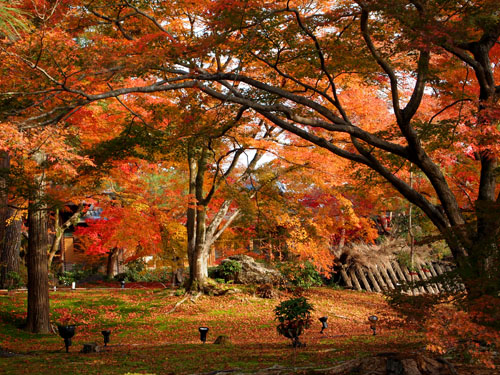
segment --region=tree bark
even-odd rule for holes
[[[0,180],[0,258],[0,288],[8,288],[13,286],[13,279],[8,275],[12,272],[19,273],[19,255],[21,240],[21,231],[22,221],[17,211],[9,206],[8,185],[8,180],[7,176],[10,169],[10,157],[7,153],[3,153],[0,157],[0,167],[1,171]]]
[[[47,212],[44,207],[31,202],[28,212],[28,219],[29,231],[27,260],[28,274],[28,305],[27,328],[30,332],[37,333],[49,333],[50,326],[49,317],[49,299],[48,276],[47,249],[48,245],[47,218]]]
[[[2,243],[0,248],[1,252],[0,264],[1,268],[0,273],[0,288],[6,288],[13,287],[13,279],[8,275],[12,272],[19,273],[20,259],[19,255],[21,242],[21,231],[22,223],[21,219],[18,215],[17,210],[13,209],[6,209],[5,211],[6,215],[2,215],[1,221],[4,226]],[[9,221],[6,225],[3,224]]]
[[[50,329],[49,310],[48,249],[49,242],[48,233],[48,216],[47,205],[45,199],[45,192],[46,184],[44,171],[42,167],[34,180],[34,184],[30,188],[28,200],[28,244],[27,259],[28,281],[28,303],[27,328],[30,332],[37,333],[48,333]],[[42,166],[46,156],[43,153],[39,152],[33,156],[39,167]]]
[[[118,252],[117,248],[113,248],[108,254],[107,262],[106,273],[108,279],[112,279],[115,274],[116,265],[118,257]]]
[[[80,217],[81,217],[83,208],[84,208],[83,204],[80,204],[76,212],[67,220],[60,226],[59,209],[56,209],[55,214],[55,219],[54,228],[55,232],[52,243],[49,250],[48,255],[48,269],[51,269],[53,259],[59,249],[61,240],[65,232],[71,225],[76,226]]]

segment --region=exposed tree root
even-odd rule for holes
[[[252,372],[246,372],[239,369],[215,371],[202,375],[221,375],[225,374],[250,375],[287,375],[291,374],[302,375],[347,375],[351,374],[364,375],[453,375],[458,374],[449,362],[433,359],[420,354],[412,354],[408,355],[396,353],[382,353],[375,356],[347,361],[332,367],[320,369],[311,367],[291,368],[277,366]]]
[[[192,292],[187,292],[182,299],[175,304],[173,308],[165,313],[166,314],[170,314],[174,312],[179,306],[189,299],[192,303],[195,303],[196,301],[202,294],[201,292],[196,292],[198,293]]]

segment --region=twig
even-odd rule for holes
[[[447,360],[441,357],[439,357],[438,356],[437,361],[447,365],[450,371],[453,375],[458,375],[458,374],[452,363],[451,363]]]
[[[183,303],[189,298],[192,303],[193,301],[193,303],[199,298],[202,293],[200,292],[199,292],[195,295],[194,295],[191,293],[186,293],[183,299],[182,299],[176,303],[172,309],[167,312],[166,313],[166,314],[170,314],[174,312],[177,308],[179,306]]]
[[[187,300],[190,296],[189,294],[186,294],[184,298],[175,304],[173,308],[167,312],[166,313],[166,314],[170,314],[174,312],[178,306],[179,306]]]

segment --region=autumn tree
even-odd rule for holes
[[[0,147],[0,197],[1,195],[0,207],[0,287],[11,287],[13,282],[12,276],[19,272],[19,254],[21,239],[21,231],[22,217],[21,213],[12,206],[12,202],[9,197],[9,182],[10,156],[8,150]],[[12,7],[5,1],[0,1],[0,34],[10,40],[14,40],[20,36],[19,31],[26,31],[29,27],[29,23],[25,18],[23,13],[18,8]]]
[[[42,42],[32,39],[34,49],[17,45],[7,51],[10,68],[20,72],[29,72],[36,87],[22,86],[21,94],[55,99],[37,102],[45,122],[54,123],[84,106],[107,99],[134,95],[155,98],[168,91],[192,89],[219,100],[223,104],[232,103],[246,109],[244,114],[262,119],[380,176],[431,220],[448,244],[470,290],[491,293],[498,291],[498,232],[499,228],[497,172],[498,160],[498,69],[500,25],[496,1],[488,0],[446,2],[436,1],[281,1],[273,3],[251,0],[247,1],[183,1],[149,4],[134,1],[81,3],[77,1],[60,6],[54,14],[55,28],[50,30]],[[410,185],[407,177],[410,167],[423,176],[422,186]],[[463,170],[462,161],[466,164],[471,183],[464,187],[456,177]],[[360,107],[353,98],[361,91],[370,95],[366,106]],[[464,194],[470,198],[467,206],[462,205]]]

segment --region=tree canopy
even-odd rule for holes
[[[71,171],[72,163],[105,165],[106,160],[120,156],[154,157],[164,135],[181,144],[196,135],[196,141],[186,155],[190,158],[190,194],[196,206],[189,207],[187,230],[205,236],[204,224],[195,221],[206,215],[205,209],[219,181],[216,171],[225,179],[227,170],[207,161],[216,148],[234,157],[243,151],[228,150],[240,141],[253,150],[263,149],[264,128],[283,133],[275,140],[304,148],[295,150],[295,161],[315,157],[340,166],[334,173],[351,172],[340,184],[362,178],[400,195],[424,213],[446,241],[471,292],[496,294],[500,285],[499,272],[500,193],[498,185],[500,69],[500,16],[497,1],[384,0],[364,1],[293,0],[270,2],[261,0],[91,1],[70,0],[53,3],[49,1],[19,2],[14,6],[31,20],[33,27],[18,30],[19,36],[2,40],[0,70],[5,78],[0,81],[2,117],[1,149],[14,153],[18,142],[32,142],[32,150],[43,150],[47,161],[38,163],[27,153],[24,163],[34,171],[32,180],[36,182],[40,167],[53,163],[52,174]],[[341,197],[332,185],[331,196]]]

